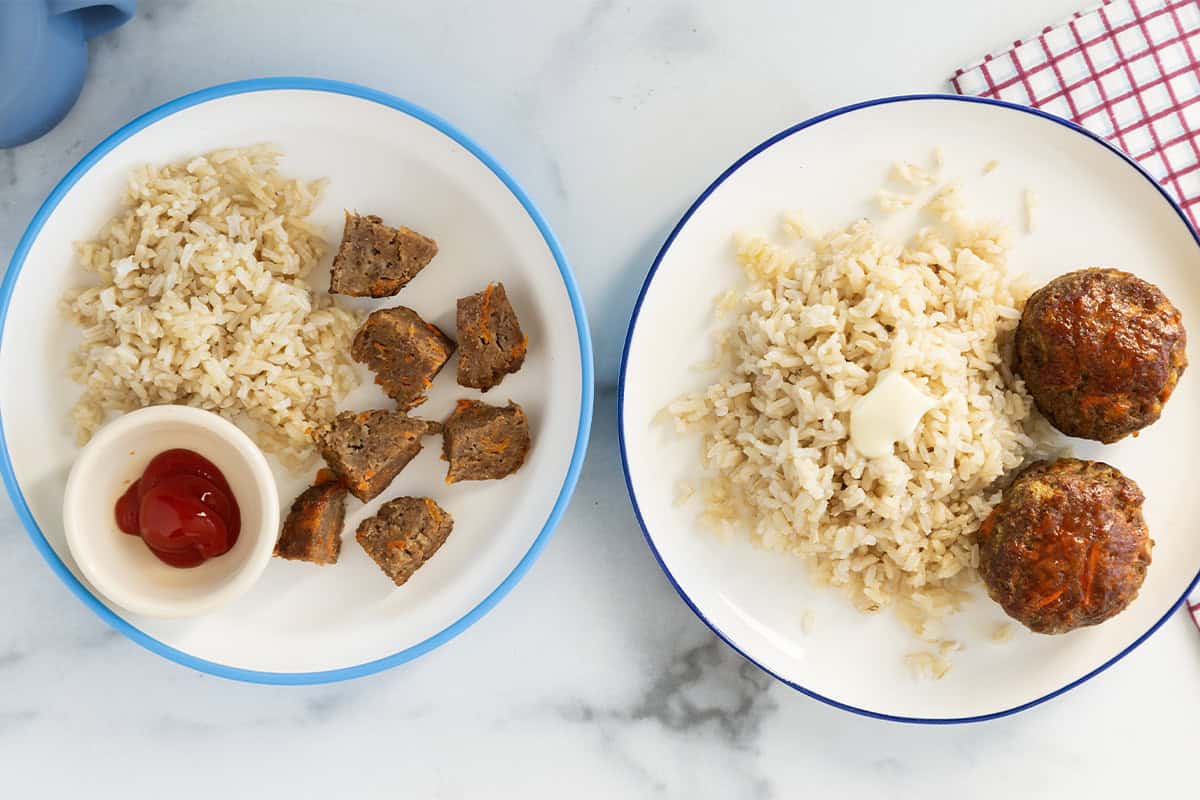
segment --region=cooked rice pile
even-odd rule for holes
[[[306,220],[324,183],[286,179],[276,171],[279,153],[260,147],[219,151],[183,163],[136,169],[127,184],[122,211],[103,228],[96,240],[76,245],[81,266],[98,277],[100,283],[68,292],[63,312],[83,329],[83,342],[73,357],[68,374],[85,388],[72,412],[80,443],[86,442],[111,411],[123,412],[154,404],[180,403],[215,411],[245,426],[260,445],[291,467],[301,466],[312,457],[308,429],[333,417],[335,405],[359,380],[348,353],[358,320],[323,293],[314,293],[303,279],[325,251],[325,244]]]
[[[866,219],[826,236],[812,234],[798,216],[787,216],[784,227],[801,241],[785,247],[757,236],[737,236],[736,254],[750,284],[719,299],[717,315],[734,314],[734,323],[717,335],[719,379],[703,392],[679,400],[668,407],[681,431],[703,431],[703,465],[713,473],[702,484],[703,520],[722,531],[749,531],[763,546],[805,557],[820,581],[845,588],[861,611],[894,607],[918,635],[937,643],[942,633],[940,619],[958,607],[979,560],[972,534],[999,498],[997,480],[1022,464],[1033,447],[1031,401],[1020,382],[1007,373],[1001,354],[1031,287],[1006,271],[1007,228],[965,221],[954,185],[934,189],[923,207],[940,221],[904,245],[884,240]],[[850,410],[888,368],[898,370],[938,403],[889,457],[867,459],[848,442]],[[920,174],[905,182],[917,187],[928,184]]]

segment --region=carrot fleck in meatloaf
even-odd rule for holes
[[[457,304],[457,324],[460,352],[457,380],[460,385],[486,391],[500,383],[506,375],[518,371],[524,363],[528,343],[502,283],[492,283],[481,293],[458,299]]]
[[[520,406],[510,401],[506,407],[498,407],[471,400],[460,400],[455,411],[445,423],[443,434],[443,458],[450,462],[446,482],[451,483],[467,480],[486,480],[503,478],[519,469],[524,462],[531,446],[531,441],[527,419]]]
[[[384,504],[376,515],[363,521],[357,528],[356,540],[381,569],[398,586],[403,585],[443,544],[453,528],[453,518],[430,498],[399,497]]]
[[[383,492],[395,477],[422,449],[421,437],[442,431],[439,423],[412,418],[403,413],[380,410],[361,412],[342,412],[331,423],[316,431],[314,436],[318,449],[328,465],[345,484],[349,492],[366,503]]]
[[[423,403],[434,378],[443,367],[455,350],[455,344],[437,327],[424,321],[413,309],[399,306],[394,308],[380,309],[370,314],[356,335],[351,348],[351,355],[356,361],[366,364],[376,375],[375,382],[405,411]]]
[[[324,469],[319,472],[315,483],[296,498],[289,512],[274,550],[275,556],[291,560],[301,560],[323,565],[336,563],[340,555],[341,537],[345,514],[346,488],[333,472]]]
[[[384,225],[381,218],[373,215],[363,216],[346,211],[343,237],[331,269],[330,293],[361,297],[388,297],[396,294],[432,260],[439,249],[435,241],[405,227],[395,228]]]

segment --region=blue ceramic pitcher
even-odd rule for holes
[[[65,116],[79,95],[87,69],[87,39],[118,27],[132,17],[136,9],[136,0],[0,0],[0,148],[12,147],[33,140],[49,130]]]

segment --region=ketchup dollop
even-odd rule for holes
[[[151,460],[140,478],[117,500],[115,511],[117,526],[125,533],[141,537],[149,549],[162,561],[172,566],[184,568],[192,567],[230,551],[240,534],[240,512],[235,498],[225,478],[218,468],[199,454],[187,449],[171,449],[161,453]]]

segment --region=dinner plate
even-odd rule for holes
[[[966,648],[950,656],[951,671],[938,681],[914,674],[903,656],[927,650],[890,614],[858,614],[838,590],[813,585],[802,562],[706,532],[698,522],[698,500],[676,506],[677,482],[700,476],[699,435],[683,436],[654,419],[671,400],[706,386],[711,377],[688,366],[710,359],[714,296],[740,279],[730,239],[735,230],[774,232],[781,211],[803,209],[818,228],[845,224],[859,217],[874,217],[884,229],[899,236],[916,227],[916,211],[881,216],[873,199],[897,159],[929,163],[935,147],[944,153],[944,176],[960,178],[968,215],[1007,221],[1017,232],[1010,262],[1040,282],[1073,269],[1097,265],[1121,266],[1162,287],[1191,325],[1200,324],[1200,247],[1184,216],[1163,190],[1131,160],[1087,131],[1037,110],[973,98],[929,95],[882,99],[842,108],[791,127],[754,148],[707,187],[669,236],[644,283],[628,333],[620,379],[620,436],[628,487],[650,547],[681,596],[718,635],[758,666],[810,696],[851,711],[900,721],[953,722],[980,720],[1026,709],[1085,681],[1133,650],[1178,606],[1200,571],[1200,495],[1192,484],[1200,469],[1199,367],[1186,372],[1160,421],[1135,437],[1110,446],[1070,439],[1075,455],[1111,462],[1137,481],[1147,495],[1144,513],[1155,542],[1153,561],[1138,597],[1123,613],[1101,625],[1058,636],[1035,635],[1016,624],[1008,642],[992,635],[1007,619],[979,588],[964,610],[951,619],[948,634]],[[1033,233],[1022,232],[1026,191],[1036,198]]]
[[[107,138],[68,173],[40,208],[18,245],[0,291],[0,432],[0,471],[20,517],[50,566],[86,605],[135,642],[185,665],[226,677],[273,683],[313,683],[361,676],[412,659],[461,632],[496,603],[527,572],[564,510],[581,469],[592,412],[592,354],[583,305],[564,255],[543,217],[514,179],[477,144],[439,117],[398,98],[359,86],[317,79],[281,78],[232,83],[190,94],[145,114]],[[264,141],[282,151],[281,173],[330,183],[311,218],[333,249],[342,234],[343,208],[374,214],[430,235],[440,243],[437,258],[395,299],[346,301],[360,309],[406,304],[446,331],[455,331],[455,299],[482,290],[489,281],[502,280],[531,343],[523,369],[484,396],[490,403],[519,402],[528,413],[534,446],[522,470],[504,480],[448,485],[435,439],[371,505],[348,504],[346,546],[334,567],[274,560],[253,590],[215,613],[188,620],[144,619],[105,602],[84,580],[66,548],[60,511],[67,473],[78,450],[67,413],[81,390],[65,376],[67,358],[80,337],[61,317],[56,304],[65,290],[86,280],[72,259],[72,243],[92,236],[118,210],[123,184],[133,167]],[[397,588],[351,539],[354,526],[389,498],[405,494],[433,496],[455,519],[454,531],[439,552],[402,587]],[[414,413],[433,419],[449,415],[457,398],[481,396],[455,384],[453,360],[435,382],[428,402]],[[364,370],[364,384],[342,403],[344,408],[392,407]],[[275,466],[283,511],[311,477]],[[329,254],[310,280],[317,287],[328,279]]]

